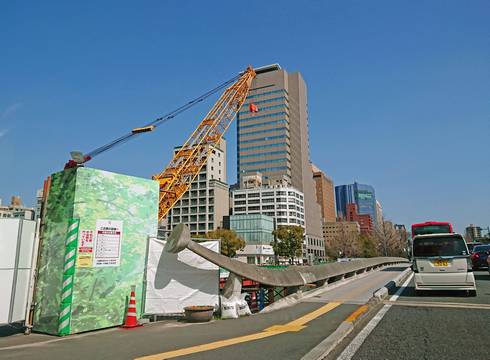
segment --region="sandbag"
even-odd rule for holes
[[[237,310],[237,304],[235,300],[230,300],[222,297],[221,302],[221,318],[224,319],[235,319],[239,317]]]
[[[239,316],[247,316],[252,314],[248,304],[247,301],[243,300],[238,300],[236,304],[237,304],[237,312]]]

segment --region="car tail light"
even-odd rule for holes
[[[472,263],[470,259],[468,257],[467,259],[467,272],[473,272]]]
[[[474,253],[470,256],[474,259],[479,259],[479,257],[480,257],[478,253]]]

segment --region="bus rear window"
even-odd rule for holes
[[[427,257],[450,256],[458,256],[467,255],[467,249],[465,243],[463,239],[459,237],[432,237],[428,238],[424,238],[414,239],[413,246],[413,257]]]
[[[415,227],[414,226],[413,232],[413,236],[420,235],[428,234],[443,233],[450,233],[450,227],[447,225],[425,225],[427,226]]]

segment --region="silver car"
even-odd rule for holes
[[[412,264],[412,268],[415,274],[415,289],[417,293],[423,290],[466,290],[470,296],[476,296],[476,285],[467,244],[461,235],[455,233],[447,234],[437,234],[419,235],[414,237],[412,247],[413,260]]]

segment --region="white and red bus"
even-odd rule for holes
[[[411,226],[412,232],[412,238],[418,235],[432,234],[447,233],[453,233],[453,228],[450,222],[446,222],[429,221],[421,223],[414,224]]]

